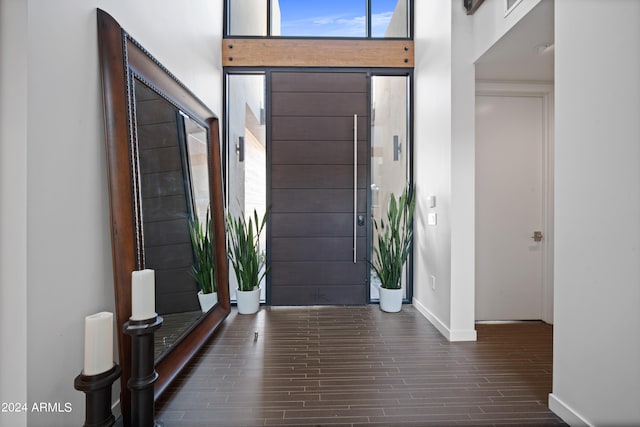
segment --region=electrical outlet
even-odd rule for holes
[[[432,290],[436,291],[436,280],[435,276],[431,275],[430,278],[431,286]]]

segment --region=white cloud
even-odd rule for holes
[[[392,18],[394,11],[390,11],[376,14],[372,14],[371,20],[372,30],[372,35],[377,36],[383,36],[387,29]]]
[[[364,37],[364,27],[365,17],[352,17],[342,14],[336,15],[318,16],[302,19],[289,21],[285,20],[282,23],[282,34],[296,36],[320,36],[329,37],[334,36],[347,37],[351,36],[358,37]]]
[[[337,14],[339,15],[316,16],[303,19],[287,21],[282,21],[282,34],[286,36],[309,36],[332,37],[365,37],[366,20],[366,16],[350,16]],[[382,36],[387,29],[394,11],[372,14],[372,34]]]

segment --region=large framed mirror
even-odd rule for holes
[[[228,315],[230,310],[225,239],[223,198],[218,119],[210,110],[134,39],[106,12],[97,10],[98,32],[104,107],[108,181],[110,194],[111,230],[116,316],[118,328],[119,362],[122,368],[121,385],[121,406],[124,420],[128,419],[130,398],[127,383],[131,373],[131,338],[123,333],[122,326],[131,316],[131,275],[134,270],[153,269],[156,277],[155,300],[156,311],[164,320],[162,327],[156,331],[155,348],[155,366],[159,376],[154,386],[156,398],[160,395]],[[216,285],[217,301],[212,308],[202,308],[197,295],[201,284],[193,273],[193,265],[199,266],[201,261],[193,236],[196,229],[208,231],[211,251],[204,257],[213,263],[212,282]]]

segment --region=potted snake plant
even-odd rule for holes
[[[260,220],[257,211],[253,211],[253,216],[249,216],[247,220],[243,214],[236,218],[228,213],[227,220],[228,252],[228,257],[233,267],[238,285],[236,292],[237,309],[239,314],[253,314],[259,310],[260,298],[260,283],[268,271],[265,254],[260,247],[260,237],[265,227],[269,209],[268,208]]]
[[[211,220],[209,210],[207,210],[204,223],[201,223],[197,218],[189,223],[189,228],[191,240],[195,257],[195,261],[192,267],[192,275],[199,287],[198,297],[202,312],[206,312],[217,303],[217,297],[213,258],[213,243],[211,237]]]
[[[413,234],[413,220],[415,209],[415,200],[414,187],[407,185],[397,201],[393,193],[391,194],[386,216],[379,221],[374,219],[373,224],[377,236],[373,251],[374,255],[372,266],[380,282],[380,309],[387,312],[397,312],[401,310],[403,297],[402,282],[403,270],[411,249]]]

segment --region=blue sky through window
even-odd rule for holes
[[[366,37],[366,0],[279,0],[281,15],[281,36],[336,37]],[[397,3],[397,0],[373,0],[372,13],[372,37],[383,37]]]

